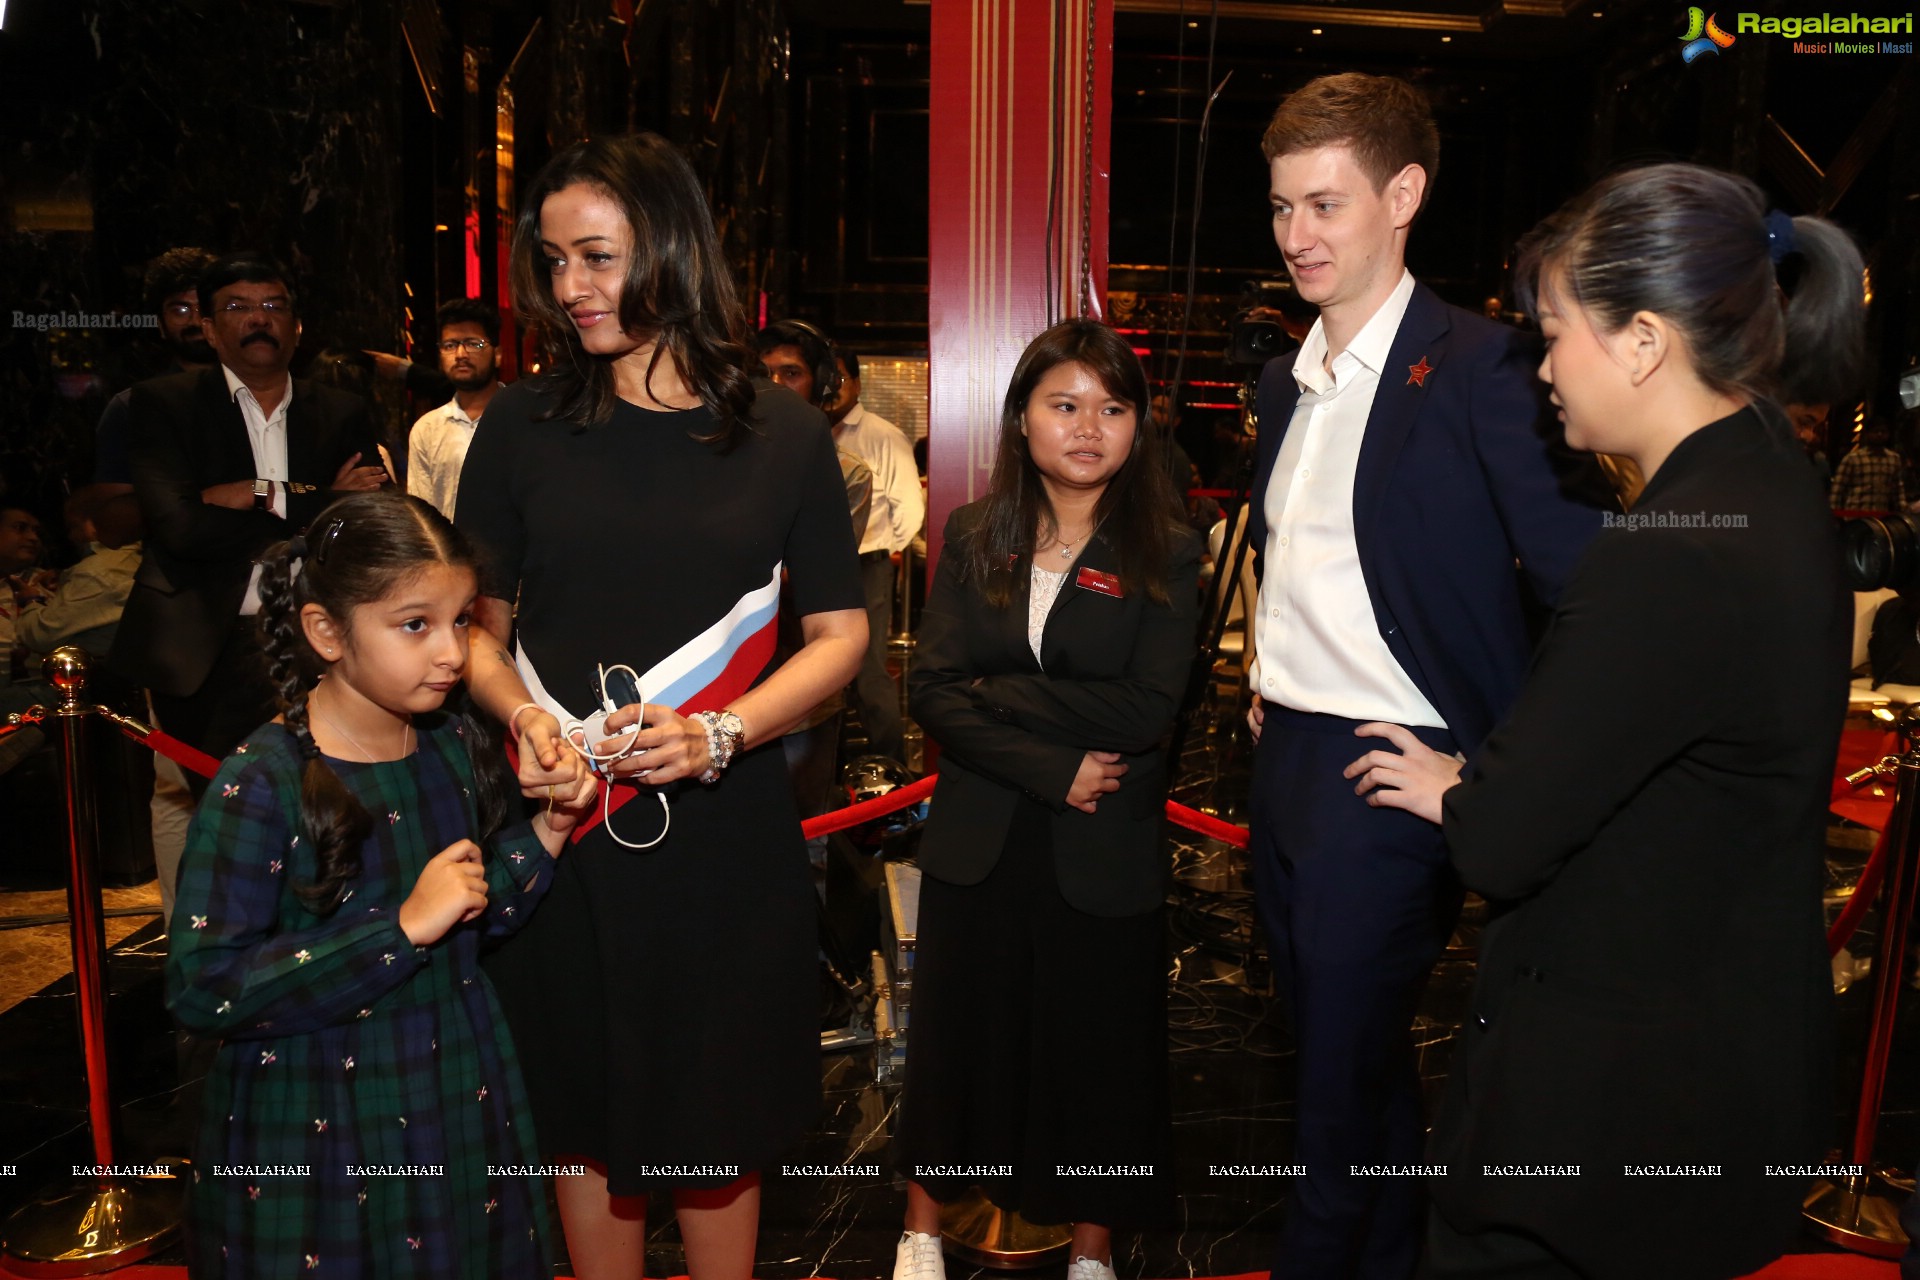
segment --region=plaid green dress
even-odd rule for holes
[[[415,754],[391,763],[329,762],[376,820],[348,899],[328,918],[307,912],[293,890],[315,876],[314,860],[298,824],[302,764],[293,735],[279,723],[261,727],[225,761],[194,819],[183,856],[167,974],[169,1007],[184,1028],[222,1040],[207,1084],[194,1165],[189,1234],[190,1272],[196,1277],[550,1277],[550,1229],[523,1084],[504,1021],[478,961],[482,940],[511,934],[546,892],[554,863],[526,824],[505,828],[487,848],[488,909],[432,946],[414,947],[397,923],[398,912],[428,859],[478,830],[471,768],[454,719],[421,716]]]

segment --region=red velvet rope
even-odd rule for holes
[[[123,727],[123,731],[130,737],[171,760],[178,765],[210,780],[218,770],[218,762],[214,758],[156,728],[151,730],[143,737]]]
[[[904,809],[931,795],[938,775],[930,775],[911,784],[866,801],[807,820],[801,824],[803,836],[808,839],[844,830]],[[1884,872],[1888,838],[1883,830],[1849,901],[1827,935],[1829,954],[1836,954],[1852,936],[1870,906]],[[1243,849],[1249,846],[1249,830],[1169,799],[1164,808],[1169,819],[1181,827]],[[213,758],[155,728],[143,739],[129,732],[129,736],[202,776],[212,778],[218,767]]]
[[[1872,903],[1884,873],[1892,823],[1879,833],[1878,839],[1847,904],[1828,932],[1827,941],[1830,956],[1837,954],[1848,942]]]
[[[802,832],[808,838],[846,829],[910,806],[931,793],[939,775],[930,775],[912,784],[867,801],[802,822]],[[1205,836],[1223,841],[1240,848],[1247,848],[1249,841],[1249,830],[1170,800],[1165,805],[1168,818],[1176,824]]]
[[[929,775],[913,783],[868,800],[803,821],[801,827],[803,836],[809,839],[846,829],[905,808],[930,795],[937,780],[937,775]]]
[[[1238,826],[1170,800],[1166,804],[1167,817],[1176,824],[1205,836],[1220,840],[1242,849],[1247,848],[1249,843],[1249,832],[1247,828]]]
[[[805,839],[848,829],[908,807],[932,794],[938,775],[929,775],[916,782],[874,798],[807,820],[800,825]],[[1219,839],[1240,848],[1248,847],[1248,830],[1170,800],[1166,804],[1167,817],[1176,824],[1210,838]],[[154,728],[143,738],[127,730],[129,736],[202,777],[213,778],[219,764],[212,757]],[[1870,864],[1868,872],[1877,876],[1878,851],[1875,864]],[[1863,873],[1862,884],[1868,883]]]

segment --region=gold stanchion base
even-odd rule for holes
[[[45,1195],[21,1207],[0,1226],[0,1251],[10,1272],[23,1277],[68,1277],[103,1273],[149,1256],[169,1241],[181,1224],[186,1194],[185,1178],[139,1178],[113,1181],[91,1180]]]
[[[1071,1243],[1072,1232],[1069,1226],[1043,1226],[1030,1223],[1017,1214],[999,1209],[976,1189],[965,1199],[941,1205],[941,1231],[946,1252],[975,1265],[997,1271],[1016,1271],[1042,1268],[1064,1262]]]
[[[1909,1240],[1898,1221],[1899,1212],[1913,1191],[1876,1172],[1862,1177],[1816,1181],[1804,1202],[1803,1213],[1813,1233],[1850,1251],[1876,1257],[1896,1259],[1905,1253]]]

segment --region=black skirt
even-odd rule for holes
[[[927,876],[922,881],[904,1096],[894,1149],[897,1169],[943,1203],[979,1186],[993,1203],[1039,1223],[1084,1222],[1129,1230],[1157,1224],[1169,1217],[1174,1200],[1166,1032],[1166,936],[1162,909],[1120,919],[1091,916],[1068,905],[1057,884],[1048,809],[1023,798],[993,871],[979,885],[957,886]]]

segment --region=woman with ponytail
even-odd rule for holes
[[[196,815],[183,857],[168,970],[168,1005],[184,1028],[222,1041],[208,1083],[194,1165],[188,1249],[192,1276],[548,1277],[550,1232],[518,1065],[479,957],[482,941],[512,934],[546,892],[567,835],[596,793],[588,772],[557,783],[532,821],[514,820],[503,757],[480,721],[442,706],[464,676],[477,577],[466,541],[427,503],[376,491],[337,500],[302,534],[265,556],[260,627],[283,714],[251,735],[223,765]]]
[[[1828,1078],[1830,987],[1821,904],[1826,813],[1848,678],[1851,623],[1831,516],[1775,399],[1787,374],[1838,399],[1856,391],[1864,321],[1862,261],[1845,234],[1823,221],[1770,212],[1751,181],[1696,166],[1668,164],[1614,174],[1547,221],[1525,245],[1519,277],[1548,344],[1541,368],[1573,446],[1628,456],[1648,479],[1632,510],[1597,537],[1564,593],[1512,715],[1468,762],[1435,754],[1395,726],[1365,725],[1356,732],[1392,742],[1348,767],[1359,793],[1441,824],[1461,879],[1491,902],[1469,1019],[1456,1044],[1428,1158],[1445,1170],[1433,1180],[1427,1275],[1438,1276],[1731,1277],[1762,1268],[1794,1238],[1810,1175],[1836,1138]]]

